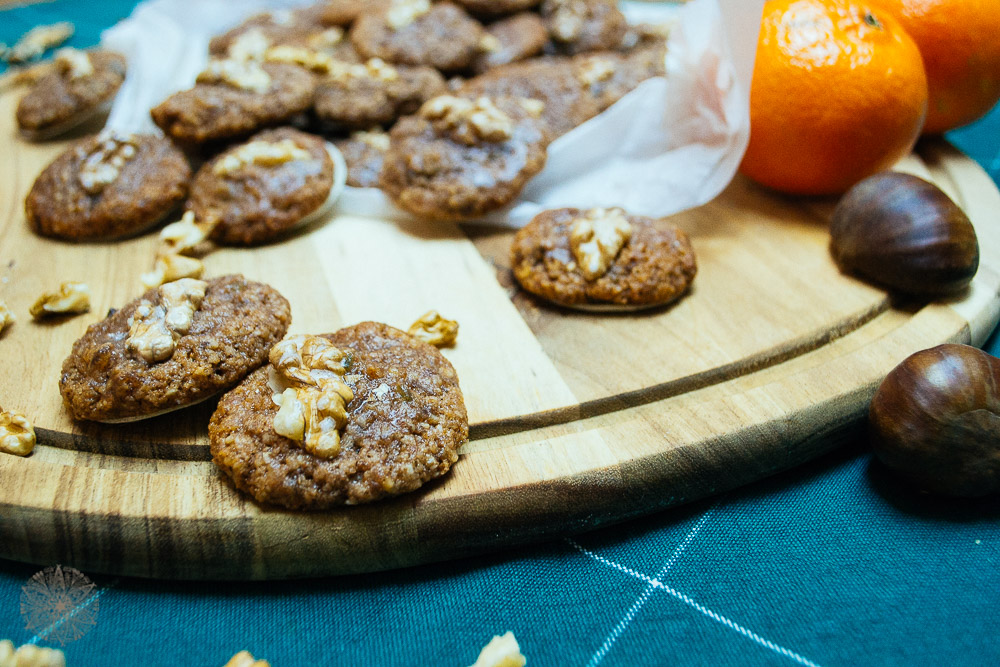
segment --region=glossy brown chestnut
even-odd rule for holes
[[[869,410],[869,438],[877,457],[889,467],[928,491],[956,496],[980,496],[1000,492],[1000,360],[974,347],[955,344],[944,344],[912,355],[890,372],[875,393]]]
[[[975,229],[966,215],[948,196],[935,185],[912,175],[894,172],[883,172],[862,180],[843,196],[833,214],[830,229],[832,254],[841,269],[901,292],[920,295],[942,295],[960,290],[970,282],[978,269],[979,249]]]

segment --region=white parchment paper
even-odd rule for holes
[[[665,76],[648,80],[609,109],[551,143],[545,169],[527,184],[519,199],[508,208],[489,215],[483,222],[520,227],[541,210],[560,207],[620,206],[637,215],[664,216],[710,201],[731,181],[749,139],[749,89],[763,0],[694,0],[683,5],[636,2],[621,3],[630,22],[676,19],[669,41]],[[129,72],[107,121],[110,128],[130,132],[154,132],[148,110],[176,91],[191,87],[207,60],[208,39],[260,11],[291,9],[311,0],[147,0],[139,4],[131,16],[103,33],[102,44],[127,56]],[[340,212],[389,218],[408,217],[376,189],[347,188],[337,205]]]

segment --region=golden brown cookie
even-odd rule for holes
[[[486,30],[491,38],[484,41],[485,47],[476,58],[472,66],[474,72],[481,73],[498,66],[518,62],[542,53],[548,40],[547,28],[538,14],[531,12],[521,12],[487,25]]]
[[[354,132],[349,138],[337,140],[334,143],[344,157],[348,171],[346,184],[353,187],[378,187],[380,174],[385,156],[390,144],[390,139],[388,134],[377,129],[369,131],[362,131]]]
[[[94,325],[73,345],[72,352],[64,362],[59,386],[65,403],[75,419],[102,421],[124,421],[149,417],[193,404],[235,385],[251,371],[266,362],[269,349],[284,336],[291,320],[288,302],[274,289],[234,274],[205,281],[177,281],[149,291]],[[198,301],[196,310],[184,309]],[[200,302],[197,293],[204,290]]]
[[[525,290],[561,305],[584,308],[596,306],[649,307],[666,304],[676,299],[687,290],[697,271],[695,256],[687,234],[667,221],[625,214],[621,209],[592,209],[587,211],[571,208],[543,211],[517,233],[512,245],[511,264],[514,276]]]
[[[167,139],[153,135],[128,135],[105,131],[96,136],[83,139],[57,157],[36,179],[25,201],[26,218],[32,229],[40,235],[74,241],[110,239],[138,234],[160,221],[183,200],[188,191],[191,171],[184,154]]]
[[[351,397],[344,405],[345,413],[335,453],[320,455],[306,449],[303,442],[277,434],[275,421],[279,408],[275,401],[275,372],[271,366],[259,369],[221,399],[208,427],[214,461],[233,481],[236,487],[262,502],[292,509],[320,509],[365,503],[415,490],[428,481],[446,473],[458,457],[458,450],[468,439],[468,418],[455,370],[436,348],[385,324],[366,322],[321,336],[343,354],[340,372]]]
[[[357,18],[350,32],[351,40],[358,52],[366,58],[379,58],[387,62],[412,65],[426,65],[444,72],[454,72],[467,69],[480,51],[482,39],[486,34],[481,24],[456,5],[449,2],[431,3],[427,0],[396,0],[376,11],[365,12]]]
[[[627,23],[615,0],[543,0],[540,10],[548,28],[551,39],[562,53],[575,54],[592,51],[616,50],[622,43],[627,31]]]
[[[514,200],[528,180],[542,169],[545,163],[548,134],[539,117],[541,102],[516,98],[463,98],[446,95],[434,98],[425,103],[417,114],[402,118],[390,131],[390,147],[384,160],[379,184],[398,206],[416,215],[431,219],[472,219],[499,208]]]
[[[316,93],[314,108],[315,114],[324,124],[332,129],[356,130],[392,124],[398,117],[415,112],[424,101],[445,91],[445,80],[434,68],[420,66],[390,65],[377,59],[371,59],[366,64],[342,65],[319,83]]]
[[[219,220],[211,238],[217,242],[242,245],[264,243],[278,237],[300,224],[329,200],[334,184],[334,164],[325,142],[319,137],[286,127],[257,133],[245,143],[231,147],[201,167],[195,176],[186,209],[192,211],[199,220]]]
[[[209,68],[200,75],[194,88],[176,93],[151,110],[152,119],[164,132],[180,142],[198,144],[213,140],[237,138],[248,135],[266,126],[279,124],[306,110],[311,106],[316,85],[315,76],[302,68],[291,64],[267,62],[262,64],[251,61],[218,60],[210,62]]]
[[[19,103],[16,112],[18,126],[24,135],[31,139],[43,139],[55,136],[71,129],[106,111],[124,80],[126,67],[125,60],[120,54],[104,51],[80,51],[73,49],[62,49],[55,54],[49,73],[39,79]]]

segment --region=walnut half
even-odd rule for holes
[[[482,141],[493,142],[502,142],[511,138],[514,130],[514,120],[487,97],[480,97],[473,100],[449,95],[441,95],[425,102],[419,112],[423,118],[434,121],[445,129],[452,132],[457,140],[468,145],[474,145]]]
[[[623,210],[619,208],[595,208],[587,211],[581,216],[574,219],[570,228],[570,245],[574,256],[585,278],[592,280],[599,278],[607,272],[621,250],[631,237],[632,228]]]
[[[165,284],[159,287],[160,303],[154,306],[150,301],[142,299],[128,322],[130,328],[127,343],[128,348],[141,356],[145,361],[152,363],[164,361],[172,356],[179,338],[189,330],[192,323],[194,313],[198,310],[205,295],[207,282],[186,278]]]
[[[0,411],[0,451],[20,456],[26,456],[32,452],[36,442],[36,436],[31,422],[21,413],[10,411]]]
[[[46,292],[28,309],[32,317],[37,320],[49,316],[68,314],[77,314],[89,311],[90,307],[90,288],[86,283],[68,281],[61,284],[59,290],[55,292]]]
[[[408,333],[412,336],[438,347],[446,347],[454,344],[458,334],[459,326],[457,321],[445,319],[434,309],[424,314],[409,327]]]
[[[253,164],[267,167],[276,166],[295,160],[307,160],[313,158],[310,152],[298,146],[292,139],[284,139],[276,142],[271,142],[259,140],[246,143],[216,162],[213,168],[215,174],[223,176],[231,176],[247,166]]]

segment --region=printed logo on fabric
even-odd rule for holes
[[[99,608],[99,593],[97,587],[85,574],[71,567],[56,565],[44,569],[33,575],[22,588],[20,599],[20,611],[27,630],[35,635],[33,641],[44,640],[65,645],[83,637],[96,625]]]

